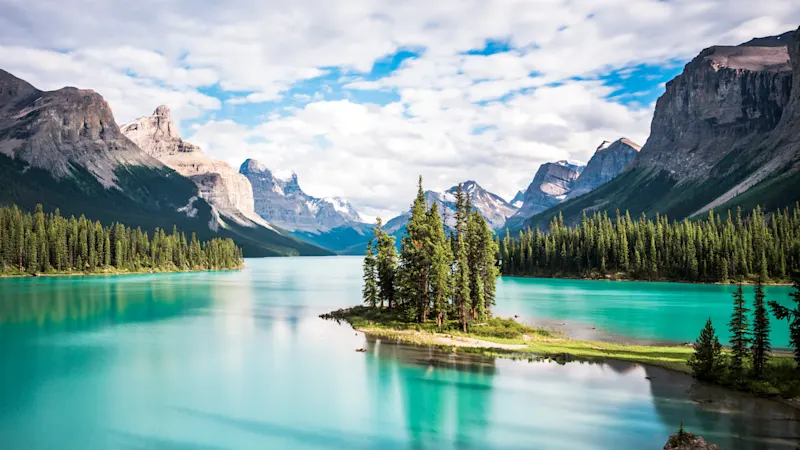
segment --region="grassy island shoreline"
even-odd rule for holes
[[[324,319],[347,323],[355,330],[375,337],[413,345],[436,347],[443,351],[454,352],[477,353],[485,356],[529,360],[552,360],[562,364],[571,361],[601,362],[607,360],[617,360],[659,367],[689,375],[693,372],[688,363],[689,359],[694,353],[694,347],[679,344],[669,345],[643,345],[572,339],[561,332],[528,326],[509,318],[491,318],[482,323],[473,324],[466,333],[461,330],[458,321],[445,321],[441,329],[435,322],[415,323],[404,318],[402,311],[362,306],[354,306],[319,316]],[[800,386],[785,374],[794,372],[794,362],[789,354],[775,353],[769,363],[770,368],[767,380],[736,387],[721,383],[715,383],[727,388],[779,400],[798,408],[800,403],[790,400],[800,395]]]

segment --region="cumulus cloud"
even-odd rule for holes
[[[187,134],[211,154],[237,165],[246,157],[257,157],[269,165],[295,169],[306,189],[315,195],[342,195],[368,214],[403,210],[410,199],[416,174],[422,174],[430,188],[441,189],[470,178],[506,197],[527,185],[540,163],[565,158],[587,161],[599,141],[625,135],[641,143],[646,139],[653,106],[621,101],[638,96],[636,92],[619,93],[602,81],[605,75],[619,71],[623,80],[640,64],[659,65],[684,61],[711,44],[733,44],[795,28],[800,19],[794,0],[751,2],[732,0],[509,0],[501,2],[478,0],[359,0],[347,1],[303,0],[283,1],[141,0],[136,2],[81,0],[0,1],[0,59],[2,67],[46,90],[71,85],[94,89],[107,97],[120,123],[151,112],[155,106],[166,102],[180,119],[196,119]],[[289,92],[307,81],[333,73],[343,74],[339,92]],[[408,59],[393,73],[370,74],[374,63],[402,49],[415,49],[419,56]],[[502,53],[481,52],[488,41],[501,43]],[[377,90],[394,95],[389,102],[370,100]],[[325,101],[331,93],[347,100]],[[659,89],[660,79],[646,89]]]

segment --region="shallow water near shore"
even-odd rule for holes
[[[800,413],[785,405],[694,383],[689,377],[661,369],[611,361],[605,364],[526,362],[447,353],[370,339],[346,326],[317,318],[319,314],[359,302],[361,277],[360,258],[251,258],[243,271],[96,277],[0,279],[0,448],[7,449],[193,449],[360,449],[537,448],[590,449],[613,448],[660,449],[682,419],[688,429],[725,448],[794,448],[800,433]],[[575,330],[597,328],[611,336],[637,336],[657,340],[683,340],[681,333],[668,326],[675,303],[688,301],[662,283],[620,283],[562,280],[504,279],[498,285],[497,312],[535,322],[547,319],[575,324]],[[711,298],[702,286],[703,303],[692,306],[689,322],[710,313],[721,314],[730,297],[724,289]]]

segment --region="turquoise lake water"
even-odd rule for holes
[[[0,449],[503,449],[660,449],[679,423],[728,449],[793,448],[800,433],[800,414],[784,405],[693,383],[690,378],[663,370],[617,362],[604,364],[528,362],[460,356],[369,339],[344,325],[319,319],[317,315],[360,301],[360,258],[249,259],[245,270],[234,272],[93,277],[0,279]],[[498,286],[498,313],[540,323],[548,319],[573,325],[575,331],[660,340],[692,340],[708,314],[726,324],[730,305],[729,287],[661,284],[518,279],[502,279]],[[769,288],[770,297],[788,293],[788,288]],[[775,340],[785,339],[774,322]]]

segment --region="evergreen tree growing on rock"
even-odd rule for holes
[[[700,380],[712,382],[718,380],[724,365],[722,353],[722,347],[716,335],[710,318],[709,317],[695,344],[695,352],[689,359],[688,364],[692,369],[694,376]]]

